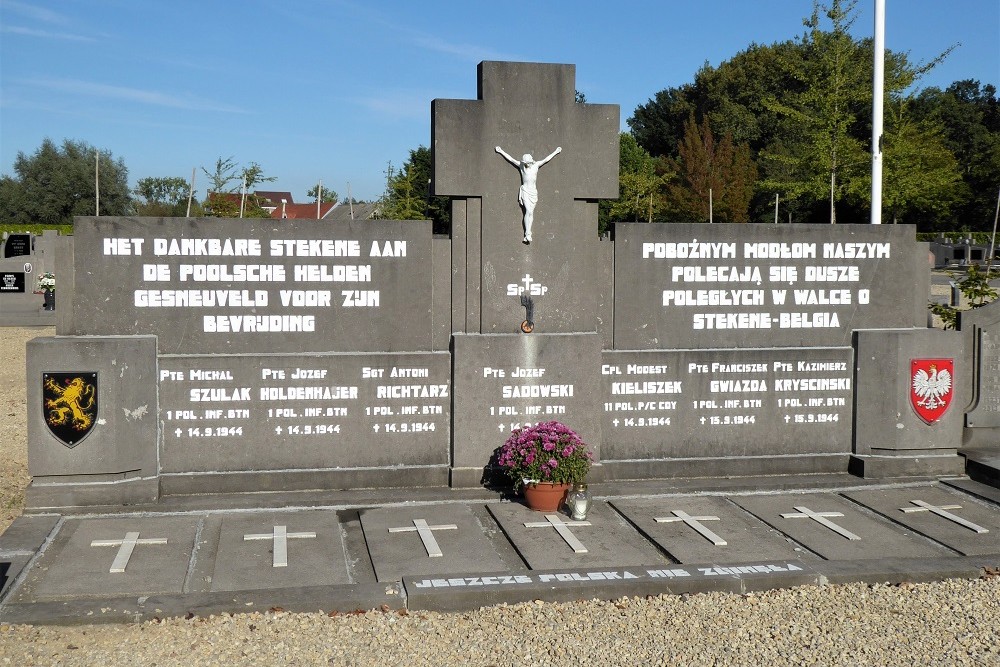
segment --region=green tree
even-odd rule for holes
[[[634,136],[628,133],[620,133],[619,194],[618,200],[601,201],[599,207],[599,233],[603,234],[608,228],[611,221],[644,221],[649,222],[660,219],[665,209],[665,203],[663,187],[667,179],[658,169],[658,161],[639,145]]]
[[[419,220],[428,219],[427,210],[426,191],[421,190],[422,184],[416,170],[411,163],[407,163],[397,171],[389,161],[386,171],[386,188],[380,209],[380,218],[394,220]]]
[[[240,217],[240,205],[242,197],[244,218],[270,218],[269,212],[262,207],[262,202],[252,193],[256,186],[262,183],[275,181],[276,177],[264,175],[264,170],[258,163],[252,162],[247,166],[241,168],[232,155],[228,158],[218,158],[214,170],[210,171],[202,167],[210,182],[209,191],[204,203],[205,214],[212,217],[221,217],[236,218]],[[246,195],[243,199],[244,187]]]
[[[263,183],[276,181],[278,177],[272,176],[264,176],[264,170],[257,162],[251,162],[250,165],[242,169],[239,174],[240,187],[245,189],[246,192],[251,192],[256,189],[256,186]]]
[[[986,231],[991,230],[996,203],[997,189],[1000,184],[1000,100],[993,85],[983,85],[973,80],[962,80],[954,83],[944,90],[929,88],[920,92],[913,101],[912,108],[916,119],[933,121],[941,126],[945,143],[957,159],[966,194],[964,198],[953,208],[949,219],[939,221],[938,230],[946,227]]]
[[[441,196],[429,196],[432,165],[430,149],[422,145],[410,151],[409,158],[399,170],[395,169],[390,162],[386,172],[386,189],[381,199],[380,216],[383,219],[405,220],[410,219],[431,219],[434,233],[439,234],[449,233],[451,227],[450,198]]]
[[[204,167],[201,168],[209,179],[208,193],[234,192],[242,185],[239,178],[238,166],[233,156],[224,159],[219,157],[212,172]],[[230,186],[235,180],[237,185]]]
[[[829,223],[836,224],[836,205],[841,199],[848,198],[856,202],[864,199],[864,175],[868,162],[862,140],[864,124],[858,119],[864,108],[870,108],[870,70],[865,67],[864,52],[848,32],[854,21],[855,0],[834,0],[830,6],[822,6],[814,0],[812,16],[803,23],[809,29],[800,42],[807,57],[801,60],[789,62],[792,77],[802,85],[795,92],[782,98],[772,97],[763,101],[767,107],[785,118],[785,153],[770,152],[767,156],[770,160],[793,167],[788,180],[766,179],[764,189],[817,200],[829,197]],[[822,29],[821,10],[833,28],[828,31]]]
[[[221,193],[211,192],[206,199],[204,206],[205,215],[210,217],[231,218],[240,218],[241,193]],[[243,205],[243,218],[270,218],[271,214],[261,206],[261,200],[251,193],[246,195]]]
[[[708,222],[711,202],[712,220],[742,223],[749,221],[749,206],[757,175],[757,169],[750,156],[749,147],[745,144],[737,146],[728,132],[717,142],[707,117],[699,124],[692,115],[685,124],[685,135],[678,148],[678,157],[672,162],[679,179],[668,186],[669,197],[681,219],[693,222]]]
[[[99,174],[100,202],[100,215],[128,215],[132,213],[132,201],[128,184],[128,171],[122,159],[114,159],[110,151],[102,151],[85,142],[65,139],[60,147],[47,137],[33,155],[18,152],[14,165],[15,177],[5,176],[0,180],[0,214],[6,222],[21,224],[40,223],[48,225],[72,224],[74,216],[93,216],[96,210],[95,173],[95,155]]]
[[[683,136],[683,125],[687,118],[697,110],[703,112],[692,99],[695,95],[695,86],[690,84],[677,88],[670,88],[659,91],[644,105],[639,106],[627,122],[638,144],[653,157],[665,156],[672,157],[676,155],[676,149]]]
[[[322,202],[327,203],[338,202],[339,197],[336,191],[331,189],[323,188],[322,191]],[[320,186],[318,184],[312,187],[307,193],[307,197],[315,200],[319,191]]]
[[[917,121],[909,117],[904,108],[889,109],[884,137],[883,176],[883,209],[890,214],[893,223],[946,219],[959,200],[967,197],[968,190],[962,179],[956,158],[947,146],[940,126],[929,121]]]
[[[189,190],[189,185],[182,177],[148,177],[137,180],[133,193],[137,199],[135,203],[136,214],[142,216],[183,217],[186,213]]]

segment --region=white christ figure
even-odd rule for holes
[[[503,150],[499,145],[494,149],[509,162],[519,170],[521,177],[521,184],[518,196],[518,200],[523,209],[524,243],[529,245],[532,240],[532,230],[534,210],[538,199],[538,195],[536,186],[538,170],[563,150],[558,146],[554,151],[542,160],[535,161],[531,154],[524,154],[521,160],[517,160]]]

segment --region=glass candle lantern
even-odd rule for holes
[[[574,484],[567,496],[565,503],[570,513],[571,519],[576,520],[585,520],[592,503],[592,499],[585,483]]]

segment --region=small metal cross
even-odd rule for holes
[[[124,539],[116,540],[96,540],[92,541],[90,546],[94,547],[105,546],[118,546],[119,548],[109,571],[111,573],[124,573],[126,569],[133,551],[137,545],[167,544],[167,538],[153,538],[139,539],[140,532],[126,532]]]
[[[860,537],[831,521],[826,517],[843,517],[844,515],[838,512],[815,512],[804,506],[795,506],[796,513],[784,513],[780,515],[784,518],[808,518],[813,520],[841,535],[849,540],[862,540]]]
[[[672,510],[673,517],[654,518],[657,523],[669,523],[681,521],[685,523],[711,542],[717,546],[726,546],[728,543],[712,531],[700,523],[702,521],[719,520],[718,516],[692,516],[683,511],[677,510]]]
[[[575,553],[588,553],[587,549],[577,537],[570,531],[570,527],[585,526],[593,525],[587,521],[572,521],[568,523],[562,521],[560,515],[550,514],[544,515],[546,522],[527,522],[523,525],[528,528],[543,527],[550,527],[554,528]]]
[[[405,527],[389,528],[388,532],[392,533],[407,532],[417,532],[429,557],[442,557],[443,553],[433,534],[433,530],[457,530],[457,525],[453,524],[438,525],[430,526],[425,519],[413,519],[413,527]]]
[[[280,526],[273,526],[273,532],[268,534],[244,534],[244,541],[269,540],[273,540],[273,550],[272,567],[288,567],[287,539],[316,538],[316,532],[298,532],[288,533],[285,525]]]
[[[945,510],[961,509],[961,505],[949,505],[935,506],[920,500],[911,500],[910,502],[917,507],[900,508],[900,510],[906,513],[919,512],[927,511],[952,521],[979,534],[989,533],[989,530],[976,524],[966,520]]]

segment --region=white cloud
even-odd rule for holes
[[[166,93],[84,81],[60,79],[33,79],[20,81],[21,84],[43,88],[49,90],[108,99],[123,100],[154,106],[200,111],[207,111],[227,113],[250,113],[246,109],[201,99],[190,95],[180,96]]]
[[[70,23],[68,17],[50,10],[24,3],[11,0],[4,0],[0,5],[3,10],[10,11],[33,20],[55,24],[62,25]]]
[[[68,41],[89,42],[93,42],[98,41],[94,38],[88,36],[66,33],[53,32],[17,26],[4,26],[0,28],[0,32],[30,37],[34,37],[46,39],[52,39]]]
[[[416,35],[413,40],[415,45],[423,49],[458,57],[464,60],[476,63],[483,60],[511,60],[515,61],[524,59],[471,44],[450,42],[437,37],[425,35]]]
[[[429,115],[432,96],[423,91],[421,92],[385,91],[376,96],[352,96],[350,101],[383,116],[396,119],[420,119],[425,118]]]

